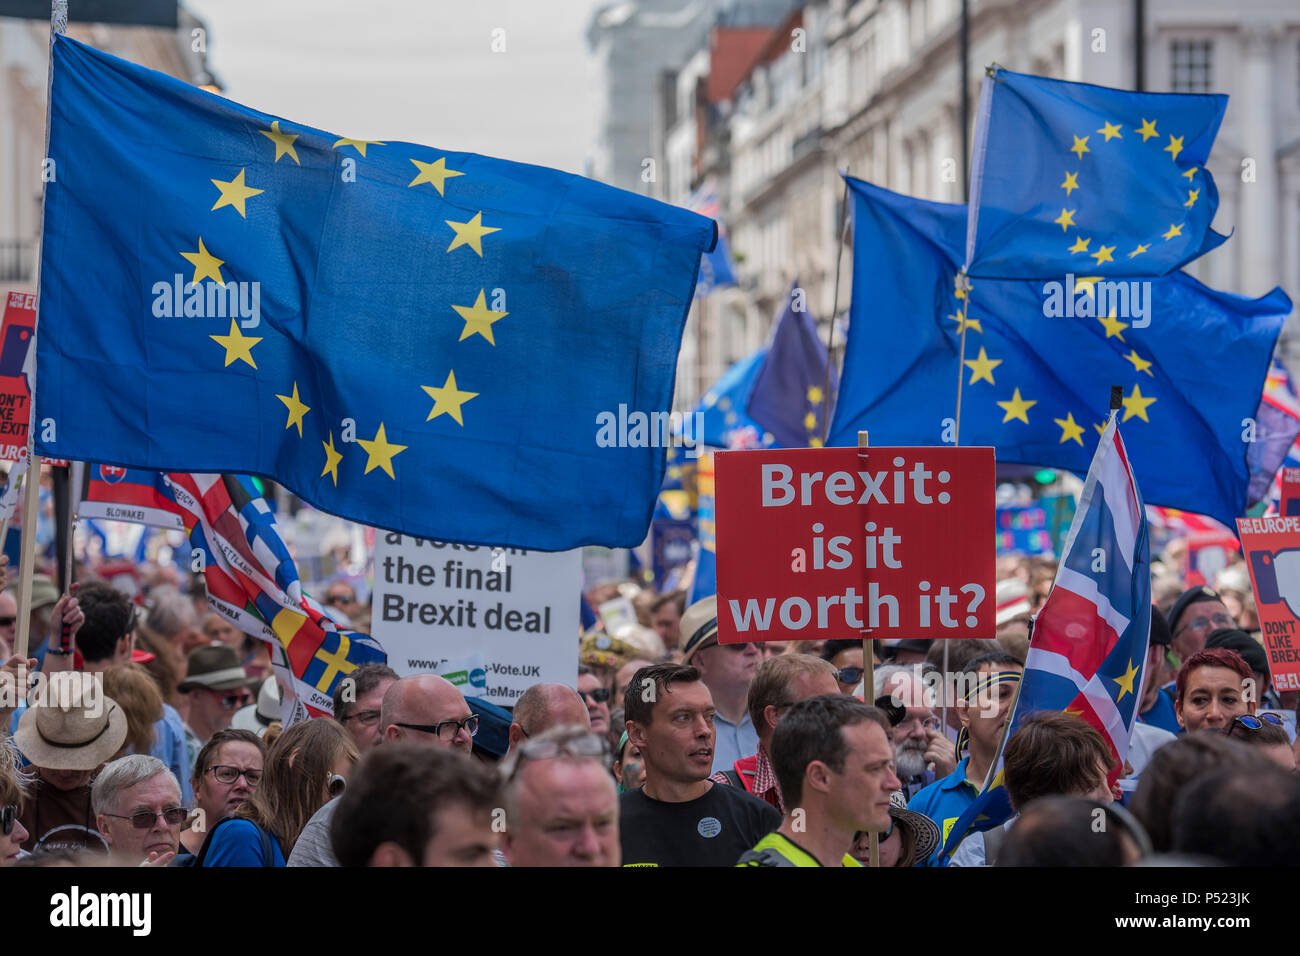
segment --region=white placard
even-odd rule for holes
[[[466,694],[510,707],[527,688],[539,682],[559,682],[576,688],[579,623],[580,551],[553,553],[448,544],[380,531],[376,541],[372,622],[373,635],[388,653],[388,663],[398,674],[443,673],[448,664],[481,657],[487,685]]]

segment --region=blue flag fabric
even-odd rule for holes
[[[701,256],[713,242],[714,223],[690,212],[558,171],[404,143],[355,141],[272,117],[58,36],[54,44],[51,151],[58,177],[47,189],[40,300],[38,419],[54,424],[36,437],[40,454],[151,470],[252,473],[272,477],[321,509],[379,527],[442,540],[557,550],[588,544],[631,547],[643,541],[664,473],[663,451],[636,429],[624,437],[605,422],[668,412],[678,351]]]
[[[756,379],[762,370],[769,350],[765,347],[732,365],[705,393],[692,412],[701,416],[698,442],[709,447],[729,449],[738,448],[777,447],[774,435],[761,426],[748,414],[747,409]]]
[[[975,280],[968,291],[955,291],[966,218],[964,206],[919,201],[853,179],[854,257],[851,316],[842,381],[830,436],[832,445],[853,445],[859,429],[869,429],[873,445],[939,444],[953,439],[961,326],[967,335],[959,439],[962,445],[994,445],[998,461],[1055,467],[1085,474],[1108,412],[1110,385],[1123,387],[1121,421],[1129,437],[1133,465],[1147,502],[1212,516],[1228,525],[1247,508],[1251,445],[1242,422],[1256,414],[1271,354],[1291,303],[1280,289],[1256,300],[1214,291],[1182,273],[1146,283],[1108,283],[1084,275],[1053,283]]]
[[[966,259],[971,277],[1050,279],[1073,273],[1116,277],[1165,275],[1222,243],[1226,238],[1209,228],[1219,201],[1216,186],[1205,165],[1228,103],[1225,95],[1132,92],[1020,74],[998,68],[983,84],[973,154],[970,221]]]
[[[816,322],[806,304],[805,294],[796,281],[790,289],[776,327],[768,354],[753,384],[747,409],[748,414],[765,430],[774,436],[776,447],[821,447],[823,426],[828,404],[827,377],[828,352],[817,331]],[[831,369],[829,395],[835,395],[837,376]]]

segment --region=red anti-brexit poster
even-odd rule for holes
[[[879,447],[717,452],[715,456],[717,587],[720,642],[725,643],[771,640],[857,638],[867,628],[873,638],[990,638],[994,637],[995,483],[993,448]]]
[[[33,340],[36,317],[36,294],[11,291],[7,294],[3,322],[0,326],[0,460],[15,461],[20,459],[27,444],[27,433],[30,414],[30,398],[23,368]]]

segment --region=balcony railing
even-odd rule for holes
[[[36,241],[32,239],[22,239],[18,240],[0,240],[0,282],[11,283],[29,283],[33,281],[35,272],[35,257]]]

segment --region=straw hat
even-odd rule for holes
[[[83,703],[82,687],[74,685],[68,699],[59,705],[44,703],[28,707],[21,718],[13,740],[24,756],[35,766],[53,770],[91,771],[112,758],[123,746],[127,733],[126,715],[114,700],[105,696],[100,698],[95,717],[91,716]]]

